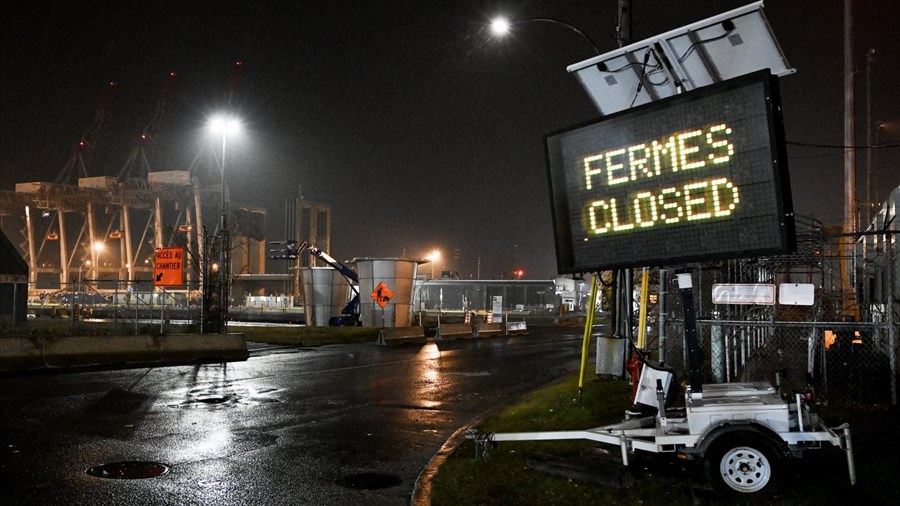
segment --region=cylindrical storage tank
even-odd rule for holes
[[[363,326],[370,327],[408,327],[413,325],[413,312],[412,303],[413,287],[417,272],[418,261],[402,258],[366,258],[353,258],[359,278],[360,304],[361,321]],[[383,308],[370,296],[382,282],[394,294]]]
[[[303,293],[306,323],[307,326],[328,326],[331,317],[340,316],[342,310],[349,301],[348,295],[349,291],[348,280],[337,270],[331,267],[301,267],[300,274]]]

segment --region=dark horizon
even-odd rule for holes
[[[63,172],[76,144],[95,121],[108,82],[118,83],[90,176],[118,176],[141,131],[154,120],[163,96],[173,97],[161,124],[153,164],[154,170],[186,170],[198,153],[211,150],[203,125],[214,112],[228,107],[245,121],[244,137],[229,143],[227,177],[234,201],[268,208],[268,240],[283,240],[284,202],[302,191],[304,198],[329,204],[333,211],[332,257],[339,258],[397,256],[421,258],[433,249],[461,252],[459,260],[442,265],[468,279],[480,260],[482,278],[512,277],[512,269],[523,269],[528,279],[549,279],[557,275],[543,139],[544,134],[597,118],[596,108],[566,67],[595,55],[587,41],[552,24],[529,24],[502,41],[491,37],[486,23],[501,12],[512,18],[548,17],[563,20],[587,32],[603,52],[613,50],[616,2],[534,2],[504,5],[499,2],[393,2],[383,5],[163,2],[148,4],[117,3],[100,7],[76,2],[13,2],[3,3],[0,189],[11,190],[20,182],[56,180]],[[780,2],[763,8],[789,63],[798,73],[780,79],[795,213],[832,225],[843,220],[843,2]],[[870,200],[880,203],[899,182],[900,103],[892,80],[898,69],[896,19],[900,19],[900,5],[854,1],[854,53],[856,64],[856,147],[893,142],[893,149],[857,149],[858,201],[866,204],[868,154],[875,169]],[[633,40],[640,40],[749,3],[705,1],[633,4]],[[165,86],[170,71],[179,74],[174,91]],[[870,47],[876,51],[870,63],[865,56]]]

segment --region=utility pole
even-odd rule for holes
[[[857,201],[856,172],[856,153],[852,148],[855,144],[855,108],[852,27],[852,0],[844,0],[844,153],[844,169],[845,191],[844,221],[843,225],[844,235],[840,246],[842,305],[845,314],[855,316],[856,311],[851,310],[854,306],[854,289],[852,281],[852,259],[854,252],[854,242],[850,234],[855,233]]]
[[[618,45],[620,48],[626,45],[631,41],[632,35],[631,30],[631,0],[618,0],[618,6],[616,34],[616,38]]]
[[[615,296],[616,303],[610,304],[610,318],[612,337],[625,335],[630,337],[631,331],[632,301],[631,281],[632,271],[630,268],[623,271],[620,277],[618,268],[612,272],[612,292]],[[625,47],[631,40],[631,0],[618,0],[617,7],[617,17],[616,36],[618,47]],[[593,308],[594,301],[592,299],[590,308]],[[627,298],[628,304],[623,304]]]
[[[870,48],[866,54],[866,142],[867,146],[866,155],[866,192],[865,196],[866,218],[866,225],[873,220],[875,204],[872,194],[872,167],[873,151],[872,130],[873,124],[871,116],[871,68],[876,56],[876,49]],[[864,229],[864,227],[859,228]]]

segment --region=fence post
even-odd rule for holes
[[[139,313],[138,311],[140,300],[139,296],[140,292],[140,288],[139,283],[135,281],[132,285],[133,292],[132,297],[134,299],[135,309],[135,319],[134,317],[135,325],[135,335],[138,335],[139,331],[138,324],[138,319]]]
[[[721,312],[715,309],[712,313],[712,318],[717,321],[711,326],[710,335],[710,343],[711,365],[712,373],[715,383],[724,383],[723,357],[722,352],[723,348],[722,335]]]
[[[726,373],[726,382],[731,382],[733,375],[734,363],[733,365],[734,360],[732,356],[733,350],[734,333],[732,331],[727,334],[724,340],[725,369]]]
[[[75,310],[76,302],[75,304],[76,292],[77,286],[73,283],[69,283],[72,287],[71,306],[71,322],[73,330],[75,326]]]
[[[667,339],[666,327],[667,321],[666,298],[666,270],[660,267],[659,272],[658,307],[659,309],[657,327],[658,327],[658,334],[659,360],[660,364],[666,364],[668,358],[666,349]]]
[[[160,335],[164,334],[164,324],[165,320],[164,316],[165,304],[165,298],[166,296],[165,287],[162,288],[161,305],[161,311],[160,315],[161,319],[160,324]]]
[[[885,230],[886,239],[885,243],[887,247],[887,278],[888,286],[887,311],[888,337],[890,352],[889,358],[890,370],[891,392],[891,399],[892,405],[897,406],[897,359],[896,326],[894,320],[894,308],[896,297],[894,290],[894,250],[895,242],[892,231]]]

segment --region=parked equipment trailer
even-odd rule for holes
[[[684,395],[684,408],[666,408],[666,396],[674,375],[672,371],[644,363],[635,396],[635,405],[657,411],[654,415],[632,416],[627,413],[624,422],[584,430],[505,433],[481,433],[475,430],[468,431],[466,437],[474,440],[486,450],[498,442],[583,439],[619,446],[623,465],[628,465],[630,455],[637,451],[656,453],[675,453],[689,460],[703,460],[707,465],[709,479],[721,490],[743,493],[771,492],[778,488],[788,459],[799,457],[806,451],[832,446],[845,450],[850,484],[857,483],[849,425],[828,427],[815,411],[812,392],[799,393],[786,400],[767,382],[704,384],[699,383],[699,361],[696,355],[696,330],[693,313],[690,274],[678,274],[685,310],[685,337],[688,344],[691,382]]]

